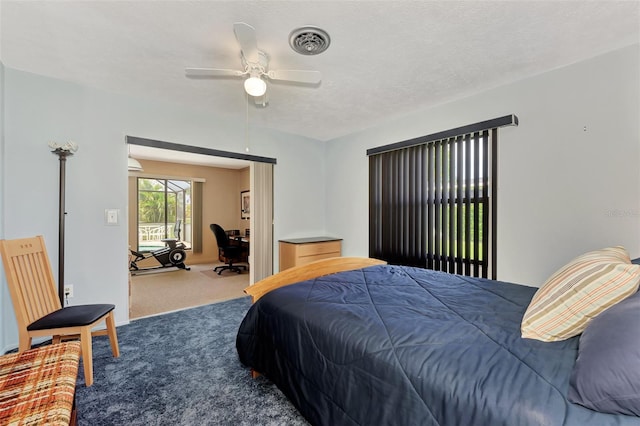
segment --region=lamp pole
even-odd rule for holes
[[[50,142],[49,146],[55,149],[51,152],[59,156],[59,213],[58,260],[58,293],[60,301],[62,307],[64,307],[64,264],[65,242],[65,214],[66,216],[65,205],[66,175],[66,163],[67,157],[72,156],[73,152],[77,150],[77,146],[73,142],[69,142],[61,146]]]

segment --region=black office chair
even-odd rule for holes
[[[246,265],[234,265],[234,262],[241,262],[243,259],[243,248],[239,245],[232,245],[228,236],[224,229],[219,224],[211,224],[210,227],[216,238],[219,251],[219,256],[222,256],[225,260],[225,265],[218,266],[212,269],[220,275],[225,270],[229,270],[241,273],[242,269],[246,270]]]

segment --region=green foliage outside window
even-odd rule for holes
[[[165,222],[165,193],[164,186],[156,180],[144,179],[140,179],[138,192],[139,220],[140,223],[160,223]],[[172,197],[169,192],[167,199],[167,212],[169,216],[166,222],[175,222],[176,200],[175,193]]]
[[[139,235],[139,240],[157,240],[174,237],[174,224],[180,219],[183,224],[181,238],[186,238],[185,228],[191,221],[191,181],[159,179],[138,178],[138,226],[140,230]]]

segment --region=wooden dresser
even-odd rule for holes
[[[302,265],[318,260],[333,257],[341,257],[341,243],[342,239],[330,237],[310,237],[303,238],[279,240],[279,270],[282,271],[295,266]]]

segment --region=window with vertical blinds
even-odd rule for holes
[[[511,115],[369,150],[369,229],[369,255],[396,264],[415,266],[464,275],[496,278],[496,216],[497,196],[494,183],[497,177],[497,149],[498,127],[517,124],[517,117]]]

